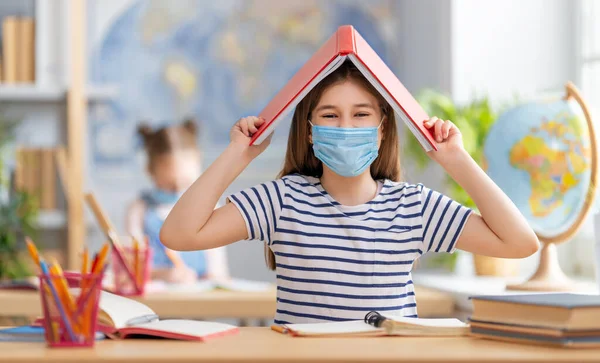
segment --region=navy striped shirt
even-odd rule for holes
[[[411,275],[412,263],[422,254],[428,252],[452,252],[471,210],[447,197],[420,184],[410,184],[384,180],[377,196],[369,202],[358,206],[344,206],[337,202],[322,188],[319,179],[295,174],[232,194],[228,199],[237,206],[246,223],[249,240],[265,241],[276,256],[277,294],[277,309],[275,319],[277,323],[306,323],[363,319],[366,313],[373,310],[406,316],[417,316],[416,300]]]

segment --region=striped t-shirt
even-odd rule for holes
[[[411,273],[413,262],[425,252],[452,252],[471,210],[443,195],[424,186],[384,180],[377,196],[368,203],[355,206],[344,206],[333,199],[324,189],[317,178],[294,174],[241,191],[230,196],[229,200],[237,206],[246,223],[249,239],[265,241],[276,256],[277,300],[276,323],[305,323],[331,321],[360,320],[371,310],[412,317],[418,316]]]

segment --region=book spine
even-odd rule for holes
[[[40,202],[41,209],[48,210],[56,209],[55,200],[54,155],[54,150],[50,148],[42,149],[41,168],[41,204]]]
[[[23,150],[20,146],[16,150],[15,174],[14,179],[14,188],[19,191],[23,190],[24,186],[24,155]]]
[[[23,156],[22,154],[23,166],[23,191],[31,195],[32,193],[32,176],[31,153],[31,148],[25,148],[22,150]]]
[[[68,189],[67,170],[68,164],[66,151],[63,145],[56,148],[54,153],[56,169],[57,170],[58,178],[61,184],[65,198],[67,198]]]
[[[29,17],[19,19],[19,26],[20,32],[19,36],[20,60],[18,63],[19,77],[19,81],[27,83],[33,83],[35,80],[35,31],[34,20]]]
[[[339,28],[337,34],[337,41],[338,53],[344,55],[356,53],[356,48],[354,36],[354,28],[350,25],[344,25]]]
[[[35,197],[39,205],[41,202],[41,167],[40,163],[41,155],[41,149],[37,148],[31,149],[31,173],[32,193]]]
[[[4,65],[3,70],[3,78],[6,83],[15,83],[17,80],[17,56],[18,38],[17,40],[18,33],[17,18],[12,16],[4,17],[2,24],[2,49]]]
[[[24,33],[25,31],[23,18],[17,16],[16,21],[16,40],[16,83],[24,83],[26,78],[25,71],[26,71],[25,64],[25,50]]]

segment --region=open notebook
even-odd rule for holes
[[[384,62],[359,33],[350,25],[343,25],[327,40],[272,99],[258,115],[267,120],[252,137],[251,144],[259,144],[267,138],[277,126],[318,83],[342,65],[347,60],[351,61],[384,98],[404,122],[426,151],[437,150],[437,146],[432,137],[431,132],[424,127],[423,122],[429,118],[423,109]]]
[[[457,319],[451,318],[442,318],[438,319],[424,318],[409,318],[391,315],[379,314],[380,318],[380,324],[373,325],[363,320],[359,320],[338,322],[295,324],[284,324],[280,328],[276,327],[272,329],[295,336],[376,336],[393,335],[416,336],[459,336],[469,334],[469,326]]]
[[[144,304],[135,300],[107,292],[102,290],[99,303],[98,322],[97,330],[105,334],[111,339],[120,339],[135,336],[150,336],[170,339],[203,341],[224,335],[238,333],[238,327],[223,323],[181,319],[160,320],[158,316],[154,311]],[[77,288],[73,288],[74,293],[78,293]]]

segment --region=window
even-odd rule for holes
[[[579,44],[578,49],[578,66],[581,91],[585,94],[590,106],[596,110],[600,109],[600,22],[596,21],[600,18],[600,2],[592,0],[581,0],[579,3],[578,19],[579,29],[579,34],[576,40]]]
[[[600,18],[600,2],[593,0],[581,0],[573,3],[577,6],[575,21],[576,29],[574,40],[576,44],[575,64],[577,77],[576,83],[596,118],[595,122],[597,133],[600,128],[600,77],[600,22],[596,21]],[[570,271],[577,275],[582,275],[589,278],[593,278],[595,269],[594,236],[594,217],[591,213],[576,237],[569,243],[572,254],[568,254],[572,262],[563,260],[566,271]],[[600,217],[595,218],[600,221]],[[600,230],[595,232],[600,233]]]

